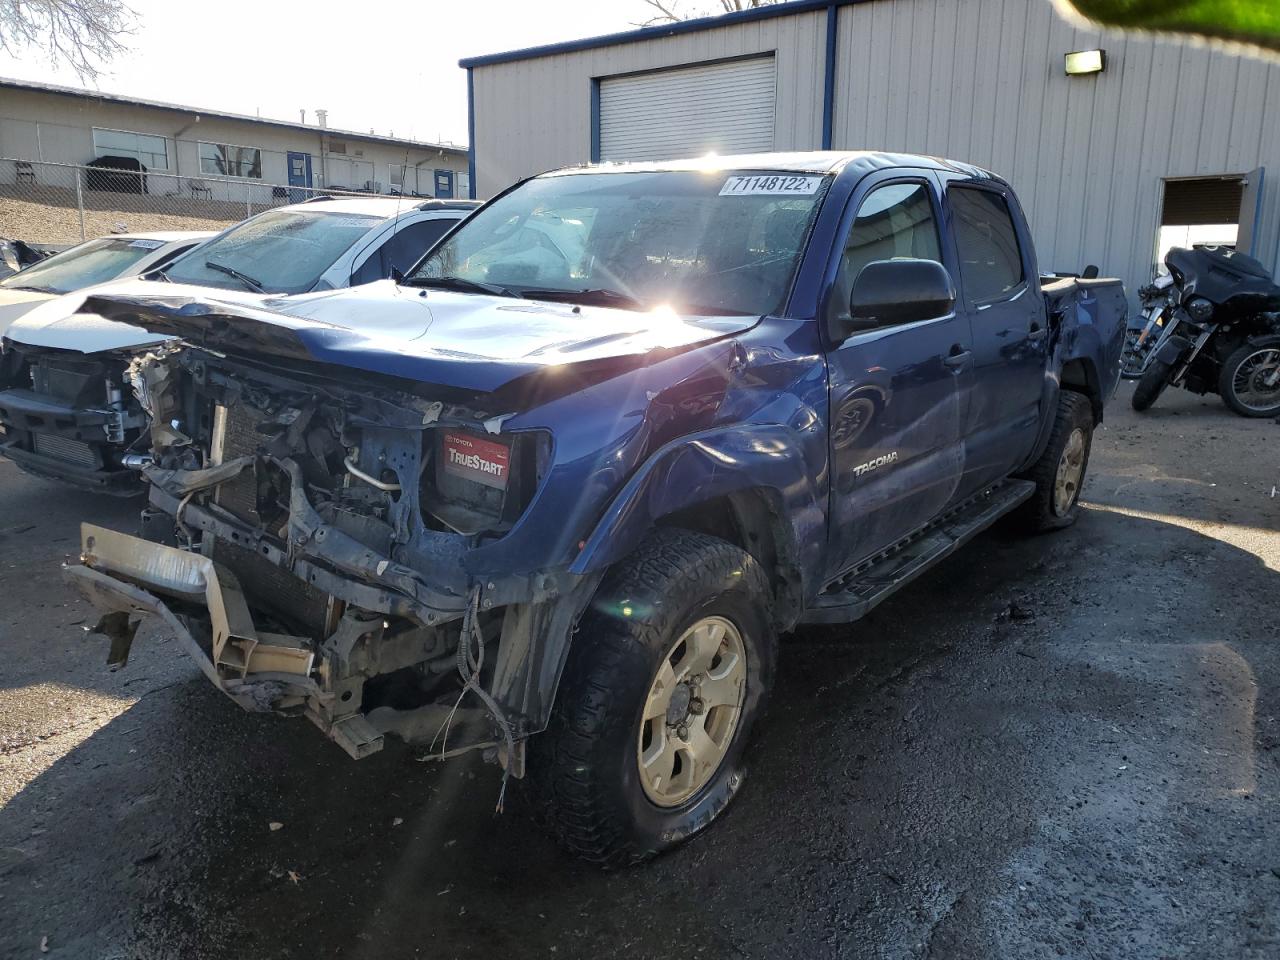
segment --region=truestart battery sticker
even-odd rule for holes
[[[442,441],[442,465],[446,473],[499,489],[507,487],[510,463],[510,449],[501,443],[465,434],[445,432]]]

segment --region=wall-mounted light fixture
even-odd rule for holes
[[[1103,49],[1094,49],[1067,53],[1065,57],[1065,73],[1069,76],[1095,74],[1103,72],[1106,66],[1106,55]]]

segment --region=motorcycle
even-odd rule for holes
[[[1141,377],[1146,360],[1158,338],[1162,328],[1169,318],[1168,314],[1177,303],[1177,292],[1174,280],[1170,274],[1163,274],[1155,279],[1152,283],[1139,288],[1138,294],[1142,309],[1137,313],[1130,315],[1122,358],[1121,376],[1125,379],[1135,380]]]
[[[1280,416],[1280,300],[1280,289],[1264,266],[1252,258],[1225,247],[1206,246],[1193,249],[1173,248],[1165,258],[1170,282],[1150,291],[1144,299],[1145,322],[1126,348],[1121,365],[1126,376],[1138,380],[1132,399],[1133,409],[1143,412],[1152,406],[1167,386],[1175,385],[1202,395],[1216,391],[1235,413],[1248,417]]]

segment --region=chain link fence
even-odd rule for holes
[[[92,165],[75,165],[0,157],[0,237],[19,239],[35,245],[65,246],[112,233],[169,230],[219,230],[269,208],[300,202],[317,195],[383,196],[369,192],[311,188],[265,183],[260,180],[183,176]]]

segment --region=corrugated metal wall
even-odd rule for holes
[[[821,140],[822,106],[826,14],[821,12],[764,20],[664,38],[481,67],[474,70],[474,96],[477,196],[487,197],[523,176],[589,160],[591,133],[590,112],[591,80],[635,72],[773,52],[776,58],[775,150],[810,149]]]
[[[1132,291],[1149,279],[1160,216],[1162,178],[1246,173],[1259,166],[1268,168],[1259,233],[1261,259],[1280,271],[1280,66],[1182,41],[1079,30],[1057,16],[1048,0],[886,0],[841,8],[833,144],[837,148],[882,148],[947,156],[976,163],[1011,179],[1036,233],[1041,269],[1066,270],[1097,262],[1105,273],[1122,276]],[[1092,77],[1066,77],[1063,71],[1064,53],[1098,47],[1107,49],[1107,71]]]
[[[1078,269],[1091,262],[1124,279],[1132,291],[1149,278],[1160,215],[1162,178],[1246,173],[1260,166],[1268,168],[1259,228],[1261,258],[1280,274],[1280,65],[1176,40],[1078,30],[1058,17],[1049,0],[876,0],[840,7],[833,147],[922,152],[975,162],[1009,177],[1024,202],[1045,271]],[[775,149],[814,149],[821,145],[826,13],[821,11],[477,68],[474,75],[478,196],[487,196],[521,176],[590,159],[591,79],[772,51],[778,62]],[[1108,69],[1100,76],[1067,78],[1062,71],[1065,52],[1101,46],[1107,50]]]

